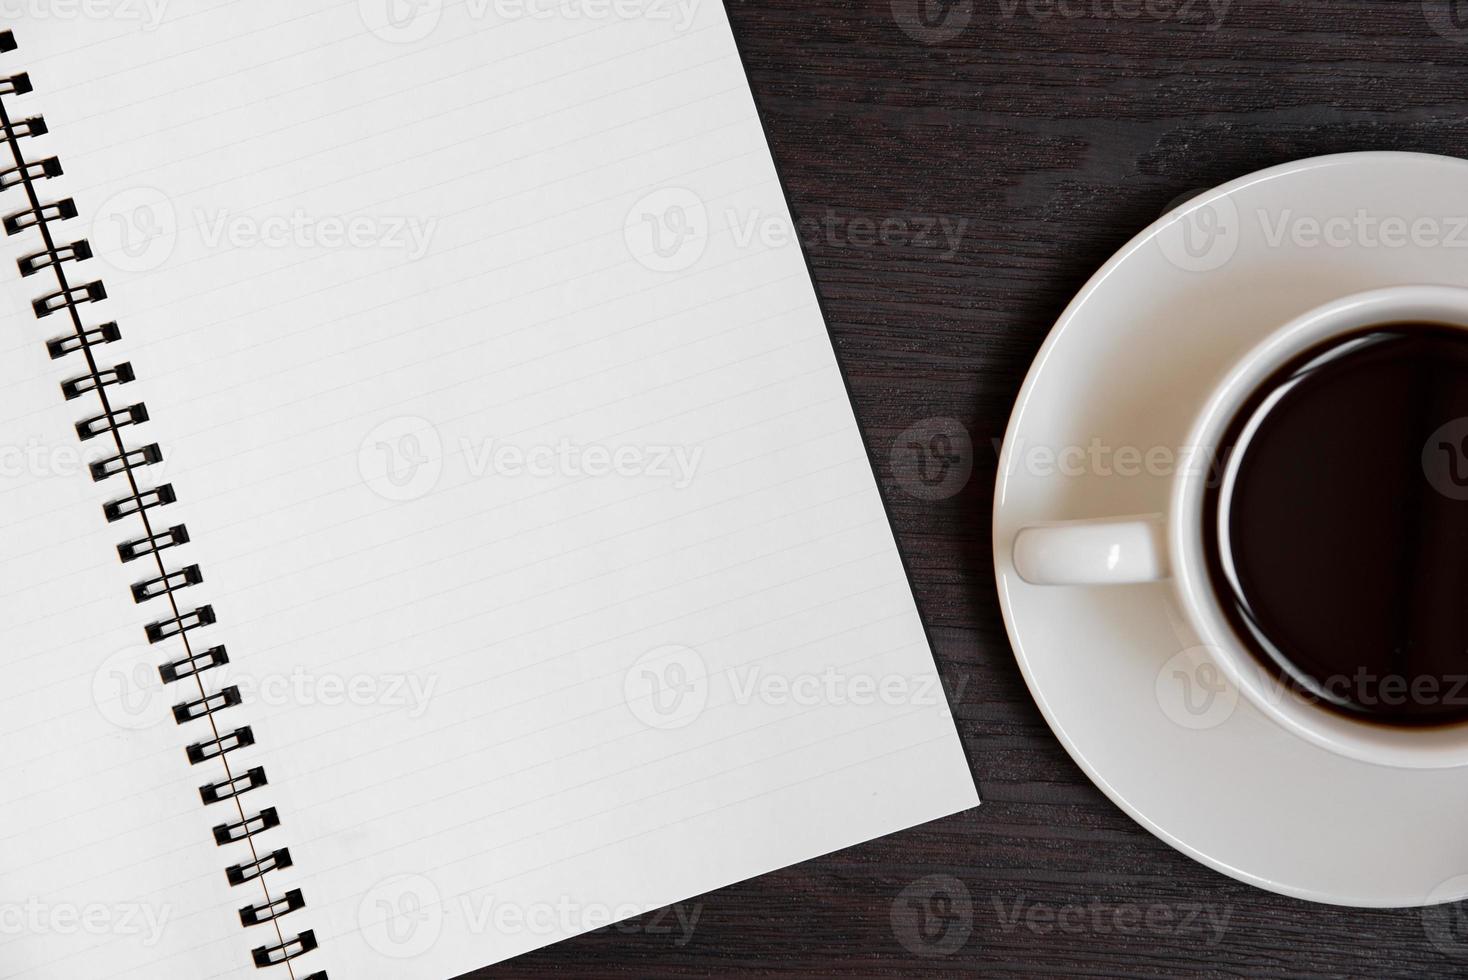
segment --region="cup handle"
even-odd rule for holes
[[[1165,530],[1161,514],[1027,526],[1020,530],[1014,541],[1012,555],[1014,567],[1023,581],[1036,585],[1094,585],[1127,584],[1158,581],[1169,577],[1170,571],[1165,542]]]

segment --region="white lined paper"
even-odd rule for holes
[[[489,2],[432,3],[394,27],[369,3],[314,3],[297,16],[251,4],[174,0],[151,31],[115,21],[20,23],[15,30],[66,174],[47,190],[76,197],[125,338],[114,347],[138,369],[127,398],[147,402],[153,420],[129,436],[159,441],[180,500],[166,520],[187,522],[194,541],[169,559],[201,564],[206,581],[180,594],[219,612],[204,642],[224,642],[257,744],[230,757],[267,768],[270,784],[246,798],[282,813],[266,845],[290,847],[295,867],[271,876],[272,895],[301,886],[308,906],[281,921],[286,932],[312,927],[322,947],[299,962],[343,976],[438,977],[474,969],[602,924],[962,809],[978,802],[797,245],[773,245],[750,230],[790,222],[722,8],[713,2],[620,7],[636,16],[523,15]],[[117,938],[0,942],[0,958],[45,976],[62,957],[83,976],[251,976],[247,948],[267,940],[241,927],[221,870],[238,852],[215,847],[172,721],[133,734],[77,725],[50,752],[73,761],[48,777],[57,800],[115,767],[96,748],[145,738],[160,764],[134,771],[91,813],[139,844],[109,872],[122,880],[156,855],[156,894],[188,896],[164,942],[121,958]],[[43,512],[64,544],[44,553],[58,583],[87,582],[76,621],[60,631],[53,587],[6,582],[36,636],[14,654],[49,666],[26,683],[52,693],[87,684],[94,655],[71,667],[64,646],[141,633],[106,527],[87,526],[97,490],[87,487],[0,523],[19,543]],[[84,888],[103,839],[69,851],[39,806],[12,837],[30,846],[33,879]],[[70,406],[47,402],[56,369],[40,352],[7,367],[29,398],[16,425],[70,426]],[[11,316],[0,347],[41,351],[35,323]],[[65,718],[98,713],[83,697]]]

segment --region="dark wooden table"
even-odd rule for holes
[[[1468,156],[1468,3],[1391,0],[729,0],[730,13],[892,512],[985,804],[978,810],[725,889],[513,961],[478,976],[551,977],[1119,975],[1468,975],[1468,914],[1335,909],[1287,899],[1239,884],[1185,858],[1138,827],[1093,787],[1053,738],[1022,683],[1000,621],[991,568],[989,519],[998,440],[1030,360],[1065,303],[1109,254],[1184,193],[1290,159],[1346,150],[1405,149]],[[936,419],[956,419],[972,441],[972,476],[952,478],[942,494],[911,492],[890,451],[904,429]]]

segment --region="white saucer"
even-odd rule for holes
[[[995,562],[1000,599],[1012,644],[1029,688],[1053,730],[1082,769],[1116,804],[1158,837],[1200,862],[1247,883],[1297,898],[1344,905],[1383,907],[1422,905],[1468,897],[1468,769],[1404,771],[1347,760],[1286,733],[1230,689],[1199,693],[1221,683],[1173,607],[1166,585],[1040,588],[1019,581],[1009,558],[1014,535],[1026,523],[1164,511],[1167,475],[1118,475],[1118,448],[1157,449],[1150,470],[1165,472],[1162,451],[1181,444],[1195,409],[1202,397],[1230,362],[1276,327],[1331,298],[1376,287],[1414,283],[1468,285],[1468,162],[1428,155],[1372,152],[1315,158],[1270,169],[1230,183],[1184,204],[1139,235],[1101,269],[1065,312],[1043,347],[1024,385],[1004,443],[994,509]],[[1065,475],[1046,463],[1045,450],[1086,449],[1086,462],[1071,451]],[[1192,249],[1181,247],[1183,229],[1193,230]]]

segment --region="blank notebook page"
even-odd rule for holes
[[[291,867],[267,875],[272,897],[300,887],[307,906],[280,920],[284,936],[311,928],[320,947],[292,964],[295,976],[438,978],[474,969],[630,915],[970,807],[978,801],[808,276],[786,207],[722,6],[713,1],[601,3],[175,0],[92,21],[22,16],[13,29],[49,134],[35,142],[65,168],[44,190],[76,199],[80,218],[55,226],[60,239],[89,238],[97,257],[76,267],[105,282],[109,298],[85,314],[121,323],[122,339],[100,351],[136,369],[116,399],[148,405],[130,443],[158,442],[164,459],[138,475],[177,490],[163,523],[186,522],[192,541],[169,552],[171,567],[197,562],[204,577],[178,600],[216,612],[197,645],[227,644],[230,660],[210,683],[237,685],[244,703],[218,716],[250,725],[256,743],[233,754],[235,773],[260,765],[269,781],[243,798],[280,814],[261,847],[289,847]],[[241,855],[216,846],[165,695],[139,690],[150,710],[117,745],[139,745],[133,808],[112,815],[138,862],[169,866],[137,887],[186,889],[151,967],[132,959],[96,976],[267,976],[247,962],[271,926],[242,927],[222,869]],[[71,575],[88,605],[62,637],[108,634],[73,675],[138,638],[145,618],[100,519],[54,501],[68,543],[48,553],[47,576]],[[70,421],[41,344],[53,332],[29,318],[30,282],[14,281],[5,342],[39,409]],[[30,976],[52,975],[41,940],[26,940]],[[57,880],[86,875],[55,857]]]

